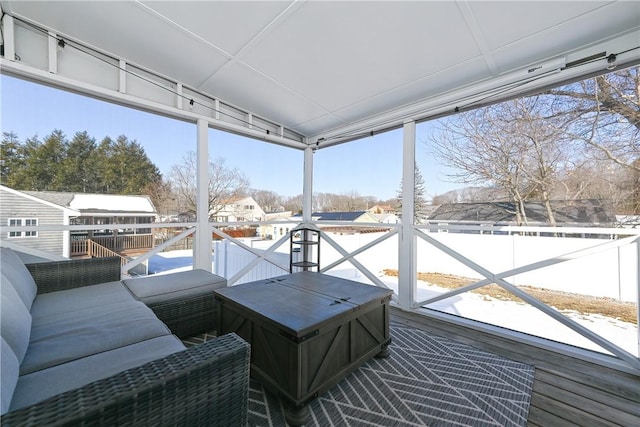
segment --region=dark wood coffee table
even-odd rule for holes
[[[300,272],[216,290],[215,297],[219,304],[218,319],[219,334],[235,332],[251,344],[251,375],[264,385],[266,389],[277,394],[284,401],[286,421],[292,425],[302,425],[309,417],[308,403],[374,356],[388,356],[389,332],[389,302],[393,291],[315,272]]]

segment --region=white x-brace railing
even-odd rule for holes
[[[640,359],[606,339],[560,313],[506,280],[505,278],[562,263],[611,249],[634,244],[640,245],[640,236],[636,235],[606,242],[598,245],[557,256],[505,271],[494,273],[478,264],[429,235],[416,226],[414,230],[414,235],[422,239],[483,276],[485,279],[422,301],[415,301],[412,307],[417,308],[494,283],[581,335],[628,363],[635,368],[640,368]],[[349,262],[375,285],[381,287],[388,288],[388,286],[362,264],[355,259],[356,256],[398,234],[400,228],[386,225],[383,228],[392,228],[385,234],[353,251],[349,252],[342,247],[326,233],[321,233],[321,239],[335,249],[343,257],[321,268],[320,272],[327,272],[345,262]],[[215,227],[216,232],[241,247],[255,255],[256,259],[229,279],[229,284],[233,284],[253,268],[262,260],[269,262],[287,271],[287,266],[283,266],[270,259],[269,255],[288,240],[289,236],[285,235],[269,247],[268,251],[257,251],[238,240],[229,236]],[[364,227],[382,227],[382,224],[371,224],[363,223],[357,225]],[[397,301],[396,294],[393,299]]]
[[[526,265],[513,269],[497,273],[492,272],[459,253],[416,227],[414,234],[476,272],[482,275],[485,279],[413,304],[415,309],[420,307],[494,283],[576,332],[625,361],[635,368],[640,368],[640,359],[550,307],[538,299],[530,295],[504,279],[504,278],[558,264],[610,249],[633,244],[638,245],[638,255],[640,263],[640,236],[633,236],[611,241]]]
[[[640,236],[636,230],[630,232],[631,236],[605,242],[591,247],[553,257],[515,268],[495,273],[485,268],[446,245],[422,230],[430,227],[429,225],[413,226],[413,234],[450,256],[485,278],[460,288],[446,292],[422,301],[414,301],[412,308],[418,308],[494,283],[591,341],[623,360],[636,369],[640,369],[640,359],[606,339],[560,313],[506,280],[505,278],[540,269],[627,245],[637,245],[638,269],[640,270]],[[326,272],[345,262],[349,262],[376,286],[388,288],[376,275],[355,259],[356,256],[398,234],[401,230],[395,224],[358,223],[358,227],[386,228],[390,231],[350,253],[325,233],[321,233],[321,239],[335,249],[343,257],[319,269]],[[288,234],[273,243],[267,250],[257,250],[230,236],[219,228],[229,224],[209,225],[211,230],[253,254],[256,258],[227,280],[231,286],[263,260],[268,262],[286,271],[289,266],[282,265],[269,257],[282,245],[289,240]],[[194,233],[198,226],[186,224],[146,224],[133,227],[171,228],[177,226],[190,226],[182,232],[122,267],[123,274],[136,265],[142,263],[174,243]],[[66,229],[96,228],[84,226],[47,226],[39,228]],[[344,225],[344,222],[330,223],[324,221],[322,225]],[[638,271],[638,285],[640,294],[640,271]],[[290,222],[293,227],[301,224]],[[397,294],[393,298],[397,302]]]

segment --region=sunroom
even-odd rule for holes
[[[175,123],[193,151],[163,138],[158,143],[193,170],[196,221],[151,223],[157,239],[153,250],[122,267],[123,274],[187,240],[191,255],[183,266],[220,273],[233,285],[285,274],[291,269],[290,233],[273,233],[273,240],[247,240],[230,236],[228,228],[275,227],[289,231],[301,225],[320,229],[320,272],[392,289],[392,322],[399,327],[410,327],[536,367],[526,421],[529,425],[634,425],[640,420],[640,334],[638,329],[640,277],[640,237],[638,197],[639,122],[640,5],[634,1],[524,2],[509,1],[373,2],[268,1],[262,2],[83,1],[77,2],[2,1],[2,110],[28,111],[28,98],[7,89],[17,79],[127,108],[131,130],[141,125],[137,114],[153,115],[155,121]],[[262,155],[265,174],[299,185],[301,218],[284,217],[249,223],[212,222],[211,182],[216,173],[208,160],[226,152],[225,144],[237,144],[237,154],[247,162]],[[316,192],[356,190],[365,181],[384,188],[388,168],[397,194],[399,222],[317,221]],[[473,199],[457,191],[439,199],[441,203],[474,203],[473,215],[454,220],[431,220],[423,212],[422,173],[428,189],[435,174],[444,174],[475,191]],[[552,145],[509,146],[509,164],[502,165],[506,151],[492,157],[506,133],[519,131],[530,140],[537,139],[516,126],[535,113],[545,117],[543,124],[530,120]],[[583,200],[605,220],[561,221],[551,214],[559,193],[568,201]],[[508,187],[500,170],[525,169],[518,159],[538,160],[538,169],[515,176],[534,184]],[[612,189],[621,172],[628,192],[589,192],[595,185],[584,176],[598,176]],[[60,226],[1,226],[4,232],[59,230]],[[590,153],[600,168],[576,169],[587,157],[567,155],[573,150]],[[623,111],[601,99],[607,89],[618,89]],[[527,205],[536,202],[546,220],[527,222]],[[586,113],[587,99],[563,97],[571,86],[593,95]],[[156,206],[159,215],[180,214],[171,196],[165,206]],[[75,233],[110,228],[105,224],[69,226]],[[514,220],[480,215],[501,208]],[[278,163],[260,152],[259,145],[275,151]],[[13,124],[3,119],[2,132],[11,132]],[[603,87],[611,81],[625,81],[625,85]]]

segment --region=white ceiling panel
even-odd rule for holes
[[[464,23],[455,3],[393,2],[314,2],[306,4],[295,14],[275,29],[268,38],[254,45],[241,59],[297,92],[302,93],[325,108],[331,110],[343,108],[373,95],[393,89],[479,54],[471,34],[461,25]],[[448,39],[459,48],[452,50],[441,41]]]
[[[640,2],[636,2],[638,7],[630,10],[620,3],[608,5],[597,9],[597,15],[593,12],[577,16],[570,21],[549,27],[543,31],[533,32],[530,36],[521,38],[493,51],[492,55],[500,70],[506,72],[524,64],[536,62],[530,60],[535,58],[539,60],[550,59],[572,52],[577,45],[583,48],[590,45],[592,40],[605,40],[609,37],[620,34],[611,34],[610,22],[620,23],[620,28],[631,28],[640,25]],[[640,36],[637,42],[640,46]]]
[[[74,39],[202,92],[206,97],[218,99],[290,128],[312,139],[375,123],[384,123],[411,105],[433,105],[441,95],[454,93],[459,88],[480,87],[504,76],[527,71],[528,66],[557,57],[565,57],[573,61],[598,52],[618,53],[629,62],[640,63],[640,1],[303,1],[64,1],[0,1],[3,12]],[[606,58],[597,66],[606,67]]]
[[[143,1],[144,5],[160,14],[170,21],[192,33],[193,35],[204,39],[231,55],[235,55],[249,42],[271,23],[276,18],[289,7],[290,3],[285,1],[273,2],[260,1],[246,2],[216,1],[212,2],[194,1],[182,1],[178,2],[164,1]]]
[[[275,100],[282,105],[276,113],[268,118],[271,120],[291,128],[296,128],[298,124],[307,120],[325,115],[326,111],[311,102],[275,83],[267,77],[258,73],[241,63],[237,63],[224,69],[201,87],[205,91],[218,94],[220,99],[233,99],[244,108],[250,111],[264,111],[271,108],[270,104]]]
[[[468,2],[468,4],[476,18],[483,35],[490,49],[496,49],[536,34],[547,29],[557,26],[581,16],[591,11],[600,9],[609,2],[588,1],[584,2],[568,1],[562,2],[526,1],[504,1],[474,2]]]
[[[355,121],[363,115],[370,116],[378,114],[380,110],[385,111],[384,106],[393,105],[409,105],[420,101],[427,97],[435,97],[445,95],[453,90],[464,86],[469,76],[469,72],[473,73],[474,81],[481,81],[489,78],[489,70],[483,59],[478,57],[462,64],[455,66],[393,90],[370,97],[358,103],[337,111],[335,115],[347,122]]]

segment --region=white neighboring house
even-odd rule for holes
[[[36,191],[19,191],[0,185],[0,239],[8,243],[66,258],[84,255],[76,250],[84,246],[80,243],[89,238],[116,252],[149,249],[154,245],[150,229],[139,229],[127,228],[127,224],[149,224],[155,221],[156,213],[155,207],[148,196],[110,195]],[[116,230],[97,230],[86,232],[71,232],[67,230],[37,231],[6,231],[1,228],[12,226],[41,226],[96,225],[99,224],[123,224]],[[121,247],[126,240],[128,247]]]
[[[210,213],[210,217],[213,222],[252,222],[264,220],[265,212],[251,196],[245,197],[235,197],[230,199],[223,205],[217,206],[215,210]]]
[[[383,213],[381,214],[371,214],[378,222],[386,224],[395,224],[400,223],[399,217],[396,214],[392,213]]]
[[[292,211],[284,211],[265,214],[265,221],[276,221],[276,222],[262,225],[258,228],[257,233],[260,237],[267,240],[278,239],[285,235],[288,235],[291,230],[299,224],[299,217],[297,222],[294,217],[292,218]]]

